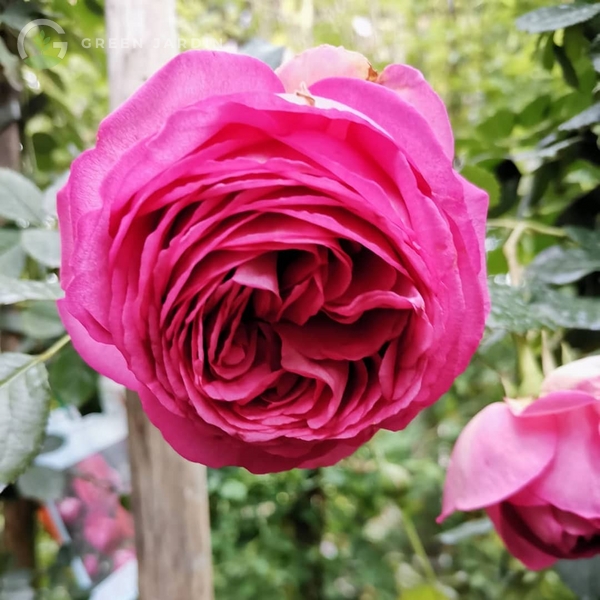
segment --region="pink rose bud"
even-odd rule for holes
[[[66,525],[70,525],[74,523],[81,514],[83,506],[83,503],[77,498],[71,497],[67,497],[58,502],[57,507],[59,513],[63,521]]]
[[[113,555],[113,562],[115,570],[123,566],[130,561],[136,558],[136,555],[134,550],[130,548],[123,548],[115,551]]]
[[[522,408],[516,404],[494,403],[483,409],[463,430],[453,451],[445,485],[441,521],[456,510],[465,511],[485,509],[509,551],[529,568],[537,570],[548,567],[561,558],[577,559],[600,553],[600,400],[585,392],[569,390],[552,392]]]
[[[100,564],[99,560],[97,556],[92,554],[87,554],[82,559],[84,566],[89,576],[93,579],[98,575]]]
[[[61,283],[66,295],[59,303],[60,314],[78,352],[94,369],[136,391],[149,417],[170,444],[185,458],[214,467],[237,464],[257,473],[331,465],[352,452],[382,428],[397,431],[447,391],[479,345],[489,307],[484,252],[487,195],[453,171],[454,141],[445,106],[418,70],[402,64],[390,65],[378,74],[363,55],[325,45],[303,53],[276,71],[252,57],[221,52],[188,51],[168,63],[100,125],[96,147],[77,157],[58,202],[62,250]]]
[[[596,355],[574,361],[558,368],[549,374],[542,383],[542,394],[546,394],[555,391],[570,389],[584,391],[600,399],[600,355]]]

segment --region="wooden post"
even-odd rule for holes
[[[167,445],[159,431],[149,423],[136,394],[129,392],[127,400],[130,457],[132,469],[132,499],[136,530],[136,543],[139,565],[140,600],[209,600],[213,598],[209,513],[205,467],[185,461]],[[143,83],[152,73],[176,54],[177,46],[175,0],[106,0],[107,51],[111,107],[115,108]]]

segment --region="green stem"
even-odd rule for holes
[[[567,233],[560,228],[546,225],[534,222],[507,218],[500,218],[496,219],[489,219],[486,224],[491,227],[510,229],[515,229],[519,227],[528,230],[534,231],[543,234],[564,238],[569,237]]]
[[[519,242],[524,232],[526,231],[525,223],[519,222],[513,230],[506,241],[503,248],[503,252],[507,261],[511,285],[518,286],[521,281],[522,268],[518,256]]]
[[[402,519],[405,527],[406,534],[414,552],[419,558],[428,581],[433,587],[437,586],[437,578],[434,570],[420,538],[418,532],[411,519],[401,507],[399,507],[402,515]]]
[[[45,351],[32,357],[32,360],[22,366],[13,372],[6,378],[0,381],[0,387],[10,383],[19,376],[37,364],[47,361],[49,359],[62,349],[65,345],[69,343],[71,339],[69,335],[64,335]]]
[[[517,351],[518,366],[521,383],[518,388],[518,392],[519,396],[531,397],[537,397],[543,380],[543,374],[534,352],[527,340],[524,336],[513,334],[513,338]]]

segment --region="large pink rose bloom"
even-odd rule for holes
[[[581,558],[600,553],[600,386],[600,356],[572,363],[555,371],[543,384],[548,393],[525,407],[517,401],[490,404],[465,427],[454,448],[446,479],[441,520],[456,510],[467,511],[485,509],[510,552],[529,568],[537,570],[548,567],[561,558]],[[561,391],[555,391],[560,383],[564,386]],[[596,389],[597,396],[589,392]]]
[[[95,369],[138,392],[147,415],[182,456],[211,466],[242,465],[255,473],[329,465],[350,454],[380,428],[400,430],[422,409],[437,400],[465,368],[480,339],[488,306],[483,249],[487,196],[452,171],[453,139],[444,105],[416,69],[393,64],[378,75],[361,55],[339,48],[323,47],[305,52],[276,72],[251,57],[193,50],[176,57],[100,125],[97,146],[74,161],[71,177],[58,202],[62,247],[61,281],[66,294],[59,311],[78,351]]]

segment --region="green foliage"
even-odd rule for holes
[[[1,353],[0,358],[0,489],[15,480],[16,476],[23,472],[40,449],[43,438],[50,401],[50,394],[46,369],[41,361],[27,355],[15,353]]]
[[[600,13],[600,6],[591,4],[579,3],[576,2],[571,4],[563,4],[556,6],[544,7],[526,14],[516,20],[516,24],[518,28],[531,33],[537,33],[552,32],[588,21]]]
[[[557,570],[568,586],[577,596],[578,600],[600,600],[600,557],[596,557],[577,561],[560,561],[557,565]]]
[[[25,224],[31,223],[39,224],[43,223],[45,216],[42,203],[42,195],[38,188],[26,178],[16,172],[6,169],[0,169],[0,216],[13,221],[21,221]]]

